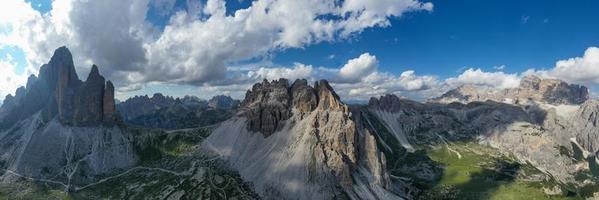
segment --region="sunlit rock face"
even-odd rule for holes
[[[599,150],[599,100],[589,100],[582,104],[579,108],[574,115],[572,123],[572,131],[576,133],[576,140],[585,150],[596,154]]]
[[[573,84],[569,84],[563,81],[556,79],[542,79],[536,76],[530,75],[523,78],[520,83],[519,87],[499,90],[488,88],[481,88],[471,85],[464,85],[452,90],[437,98],[432,99],[433,102],[447,103],[456,102],[466,103],[476,101],[482,101],[491,100],[499,102],[525,104],[529,101],[533,101],[542,103],[557,104],[580,104],[589,99],[589,94],[588,89],[584,86]]]
[[[286,78],[273,81],[266,81],[256,84],[247,93],[242,103],[237,116],[224,122],[214,130],[213,134],[202,143],[202,148],[222,156],[234,169],[238,170],[243,178],[253,183],[258,193],[266,199],[330,199],[338,197],[369,198],[380,198],[395,199],[399,197],[387,190],[390,186],[389,179],[385,166],[385,160],[376,147],[374,139],[370,133],[358,130],[347,107],[339,98],[327,81],[321,80],[310,86],[306,80],[297,80],[290,86]]]
[[[262,83],[258,83],[253,86],[251,90],[247,91],[246,97],[241,104],[243,110],[243,114],[247,119],[248,126],[249,131],[260,132],[267,136],[273,133],[283,126],[284,121],[291,117],[290,106],[289,106],[291,97],[289,91],[289,85],[287,79],[281,79],[275,81],[269,82],[265,79]]]
[[[487,101],[483,102],[476,101],[465,104],[454,102],[449,104],[439,103],[420,103],[396,97],[391,94],[378,98],[371,99],[368,108],[372,121],[376,120],[382,124],[385,131],[390,133],[405,149],[409,150],[416,145],[429,145],[442,144],[453,141],[473,141],[486,144],[496,148],[505,153],[514,156],[523,163],[529,163],[550,174],[556,179],[562,181],[573,181],[572,176],[578,169],[572,159],[566,156],[555,156],[561,154],[558,147],[571,148],[570,140],[574,137],[583,149],[590,152],[597,152],[598,137],[597,128],[594,124],[599,108],[597,100],[588,100],[580,105],[567,103],[558,105],[533,101],[526,104],[518,104],[506,102]]]

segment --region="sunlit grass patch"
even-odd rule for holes
[[[542,190],[545,188],[550,188],[556,185],[542,180],[537,181],[533,180],[526,180],[525,176],[529,176],[541,173],[533,167],[526,164],[519,164],[512,159],[499,153],[494,149],[474,143],[463,143],[459,142],[441,146],[428,150],[427,153],[430,158],[444,166],[443,173],[439,182],[433,189],[424,192],[426,197],[435,198],[462,199],[495,199],[499,200],[512,199],[516,200],[521,199],[581,199],[577,197],[566,197],[562,195],[548,195]]]

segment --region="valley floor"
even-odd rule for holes
[[[442,166],[443,171],[440,179],[432,189],[424,192],[422,199],[434,199],[439,198],[448,199],[481,199],[502,200],[511,199],[516,200],[520,199],[524,200],[537,199],[585,199],[576,193],[561,192],[561,186],[554,181],[551,177],[544,174],[529,164],[521,164],[514,161],[514,159],[507,157],[495,151],[495,149],[474,143],[457,142],[434,148],[426,151],[426,153],[433,161],[437,162]]]
[[[66,192],[65,185],[46,180],[34,180],[14,174],[9,178],[19,180],[11,183],[0,183],[0,199],[209,199],[259,199],[249,183],[244,182],[237,173],[226,169],[223,162],[217,157],[213,157],[202,154],[198,149],[200,142],[211,133],[209,129],[200,128],[175,132],[161,132],[156,144],[140,151],[141,161],[139,165],[129,169],[117,171],[98,178],[96,182],[78,186],[71,186],[70,192]],[[421,190],[415,199],[478,199],[505,200],[554,199],[585,199],[593,196],[597,187],[576,187],[557,182],[550,176],[529,164],[523,164],[493,148],[473,142],[460,141],[430,146],[416,146],[416,152],[404,152],[396,157],[397,161],[389,169],[395,179],[404,179]],[[421,170],[427,166],[430,170],[420,173],[412,173],[408,170]],[[425,180],[422,178],[432,174],[432,178]]]
[[[131,199],[254,199],[258,198],[249,185],[241,180],[239,176],[234,172],[227,170],[222,162],[216,157],[204,155],[197,151],[197,145],[206,135],[209,130],[201,128],[182,132],[170,132],[168,138],[161,138],[160,143],[155,146],[151,146],[140,152],[142,156],[140,165],[129,169],[116,171],[98,178],[95,182],[80,186],[71,186],[70,192],[66,192],[65,185],[54,181],[30,179],[26,177],[13,174],[11,178],[18,179],[8,184],[0,183],[0,199]]]

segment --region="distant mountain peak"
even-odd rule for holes
[[[456,102],[466,103],[476,101],[485,101],[490,100],[500,102],[523,104],[532,101],[554,104],[580,104],[589,99],[589,90],[584,86],[573,84],[569,84],[564,81],[557,79],[543,79],[534,75],[528,75],[522,78],[518,87],[516,88],[501,89],[483,88],[468,84],[463,85],[449,91],[439,97],[432,99],[433,102],[447,103]]]
[[[235,100],[229,96],[223,95],[217,95],[213,97],[208,101],[208,106],[214,109],[232,109],[238,106],[241,103],[237,100]]]

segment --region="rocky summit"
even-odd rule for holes
[[[27,85],[18,89],[15,96],[7,96],[0,110],[0,166],[5,172],[1,178],[4,182],[18,183],[20,178],[25,177],[32,180],[43,180],[47,183],[63,186],[66,191],[76,190],[77,186],[89,183],[98,179],[98,175],[132,166],[137,162],[138,158],[129,139],[130,135],[119,126],[118,116],[115,110],[114,87],[112,83],[101,76],[97,66],[93,65],[86,81],[79,80],[73,62],[71,53],[65,46],[57,49],[49,62],[41,67],[38,77],[32,76],[28,79]]]
[[[222,123],[202,144],[203,148],[223,157],[231,167],[239,171],[241,176],[254,184],[258,193],[267,198],[280,199],[291,199],[376,198],[395,199],[399,197],[390,192],[391,188],[385,168],[385,159],[378,150],[371,134],[357,129],[348,108],[339,98],[327,81],[321,80],[310,86],[306,80],[297,80],[290,86],[287,79],[278,79],[270,82],[266,80],[253,86],[247,93],[236,116]]]
[[[476,101],[482,101],[491,100],[499,102],[503,102],[521,104],[525,104],[529,101],[533,101],[554,104],[579,104],[585,102],[589,97],[588,87],[574,84],[569,84],[563,81],[556,79],[542,79],[533,75],[529,75],[522,78],[519,87],[500,90],[477,87],[473,85],[463,85],[455,89],[451,90],[439,97],[432,99],[432,101],[445,103],[458,102],[466,103]]]
[[[72,59],[72,55],[66,47],[61,47],[56,50],[49,63],[41,66],[38,78],[32,76],[28,79],[27,86],[18,89],[14,97],[10,96],[6,97],[1,110],[0,119],[0,128],[5,129],[10,127],[20,120],[27,118],[40,111],[45,121],[49,121],[55,117],[57,117],[61,123],[67,125],[82,126],[114,123],[116,119],[114,97],[114,87],[110,81],[105,81],[104,77],[100,75],[97,65],[93,65],[87,79],[84,81],[79,80]]]

